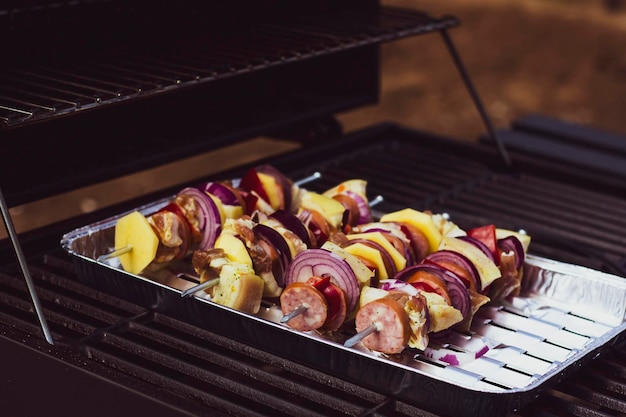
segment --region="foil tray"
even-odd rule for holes
[[[200,293],[181,298],[183,291],[198,284],[186,278],[191,268],[190,263],[174,265],[146,275],[134,275],[123,271],[115,258],[102,263],[97,258],[113,250],[115,223],[123,214],[76,229],[63,236],[61,246],[73,257],[79,280],[92,287],[184,321],[304,364],[413,404],[455,416],[504,416],[519,409],[536,398],[542,391],[566,378],[620,339],[626,327],[626,282],[623,278],[587,268],[530,255],[526,259],[522,293],[508,304],[483,306],[474,317],[470,335],[451,332],[438,345],[466,359],[454,366],[428,357],[413,349],[406,349],[402,354],[390,356],[371,352],[359,344],[349,349],[342,343],[355,333],[349,328],[329,338],[314,332],[297,332],[279,322],[282,314],[278,306],[265,302],[257,315],[251,315],[219,305]],[[166,198],[137,209],[146,216],[167,204],[172,199]],[[489,347],[485,354],[476,359],[474,353]]]

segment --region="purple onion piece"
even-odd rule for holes
[[[464,318],[471,312],[471,302],[467,288],[461,279],[456,275],[435,264],[419,264],[404,269],[395,275],[394,278],[398,280],[405,281],[411,277],[416,271],[423,270],[441,279],[445,284],[453,307],[459,310]]]
[[[428,255],[423,261],[432,262],[444,268],[445,266],[439,264],[444,262],[454,264],[468,271],[473,285],[477,292],[482,292],[482,286],[480,278],[475,265],[463,254],[450,250],[439,250]]]
[[[369,223],[372,218],[369,202],[360,195],[347,189],[344,193],[355,201],[357,205],[359,213],[359,218],[356,224],[362,224]]]
[[[307,248],[311,248],[311,242],[310,238],[309,233],[305,225],[296,215],[292,213],[287,210],[279,209],[271,214],[270,216],[282,224],[285,228],[289,230],[298,236],[303,242]]]
[[[453,273],[444,270],[443,278],[445,280],[453,307],[457,308],[461,313],[464,319],[471,313],[471,300],[467,288],[461,279]]]
[[[194,187],[187,187],[180,191],[178,195],[190,195],[196,202],[198,210],[200,211],[198,219],[198,226],[203,235],[198,249],[204,250],[213,248],[216,240],[221,231],[222,226],[220,212],[214,201],[202,191]]]
[[[279,257],[280,267],[278,271],[274,271],[274,277],[276,280],[279,287],[284,288],[285,286],[285,273],[291,259],[291,254],[290,249],[287,243],[280,233],[267,225],[259,224],[254,226],[254,232],[257,237],[264,240],[269,244],[273,246]]]
[[[331,281],[345,291],[348,312],[352,312],[357,306],[360,293],[358,283],[354,272],[346,261],[338,255],[324,249],[319,249],[315,248],[306,250],[297,254],[293,259],[286,272],[285,279],[286,285],[296,282],[306,282],[311,276],[322,276],[327,273],[331,278]]]
[[[469,236],[459,236],[455,237],[457,238],[472,244],[481,250],[491,261],[495,263],[494,255],[492,253],[489,249],[484,243],[477,239]]]
[[[418,291],[415,287],[406,282],[395,279],[387,279],[379,281],[379,288],[388,291],[394,290],[398,290],[404,292],[409,295],[417,295]]]
[[[504,238],[497,240],[497,245],[499,249],[505,252],[513,251],[515,255],[515,266],[518,271],[523,265],[525,261],[525,254],[522,243],[514,236],[509,236]]]
[[[226,186],[220,183],[216,182],[208,182],[200,186],[200,189],[206,193],[214,196],[220,200],[224,205],[233,206],[239,206],[240,203],[236,195],[233,190]]]

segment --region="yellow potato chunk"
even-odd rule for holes
[[[270,175],[261,172],[257,172],[257,175],[270,201],[269,202],[273,209],[276,210],[280,208],[281,204],[281,199],[282,191],[279,190],[279,186],[275,179]]]
[[[501,239],[505,238],[509,236],[515,236],[519,240],[522,245],[525,252],[527,252],[532,238],[528,235],[517,232],[511,230],[503,229],[496,228],[496,238]]]
[[[307,191],[302,194],[301,201],[301,207],[304,209],[313,210],[319,212],[329,223],[332,227],[337,228],[341,226],[343,218],[343,214],[346,209],[340,202],[334,199],[315,192]]]
[[[441,242],[440,249],[443,250],[451,250],[465,255],[474,265],[478,272],[481,283],[483,289],[488,287],[492,282],[501,277],[501,271],[479,248],[470,243],[454,237],[444,237]]]
[[[372,262],[376,267],[378,274],[378,279],[386,279],[390,278],[381,255],[380,251],[372,247],[366,245],[362,243],[354,243],[344,248],[347,252],[353,255],[361,257]]]
[[[391,257],[398,271],[404,269],[406,266],[406,259],[403,254],[398,251],[381,232],[367,232],[365,233],[356,233],[347,235],[347,238],[352,241],[353,240],[362,239],[369,240],[381,246]]]
[[[352,180],[347,180],[324,192],[323,195],[331,198],[336,195],[344,193],[348,191],[352,192],[360,196],[364,199],[367,200],[366,190],[367,186],[367,182],[362,179],[350,179]]]
[[[263,279],[256,275],[252,269],[245,265],[233,263],[224,265],[220,271],[219,282],[213,289],[213,294],[212,298],[216,303],[251,314],[256,314],[260,309],[260,305],[263,293],[264,285]]]
[[[429,244],[429,253],[437,251],[439,247],[442,237],[441,233],[433,220],[432,216],[427,213],[422,212],[409,208],[401,210],[383,215],[380,220],[382,222],[404,222],[412,225],[420,230],[425,236]]]
[[[218,237],[215,244],[215,248],[223,249],[228,259],[233,262],[244,264],[252,268],[253,266],[253,262],[243,241],[234,235],[228,232],[223,232]]]
[[[133,274],[137,274],[142,271],[155,259],[159,243],[159,240],[145,216],[140,213],[135,211],[119,219],[116,224],[115,229],[115,250],[129,247],[130,251],[119,256],[119,259],[124,270]]]

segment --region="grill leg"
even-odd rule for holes
[[[455,46],[446,30],[441,30],[442,37],[448,49],[466,87],[480,115],[490,137],[495,144],[506,166],[510,168],[512,165],[509,155],[504,145],[497,135],[490,119],[466,69]]]

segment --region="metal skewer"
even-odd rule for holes
[[[129,245],[124,247],[116,249],[108,253],[102,255],[97,258],[98,263],[99,262],[104,262],[110,259],[115,258],[127,253],[131,252],[133,248],[131,247],[133,246]]]
[[[208,289],[218,284],[220,279],[219,277],[215,278],[214,278],[192,287],[185,290],[181,293],[181,297],[185,297],[199,291]]]
[[[305,184],[316,180],[320,178],[321,178],[321,173],[316,171],[312,174],[299,180],[294,182],[295,185],[299,187]]]
[[[358,343],[366,337],[375,332],[380,331],[379,323],[372,323],[372,324],[360,332],[345,341],[344,344],[345,347],[352,347]]]
[[[369,202],[369,207],[373,207],[379,204],[384,201],[384,197],[381,195],[377,195],[374,199]]]
[[[304,305],[304,304],[299,306],[295,309],[282,317],[280,321],[282,323],[286,323],[292,319],[293,318],[307,311],[308,307],[308,306]]]

